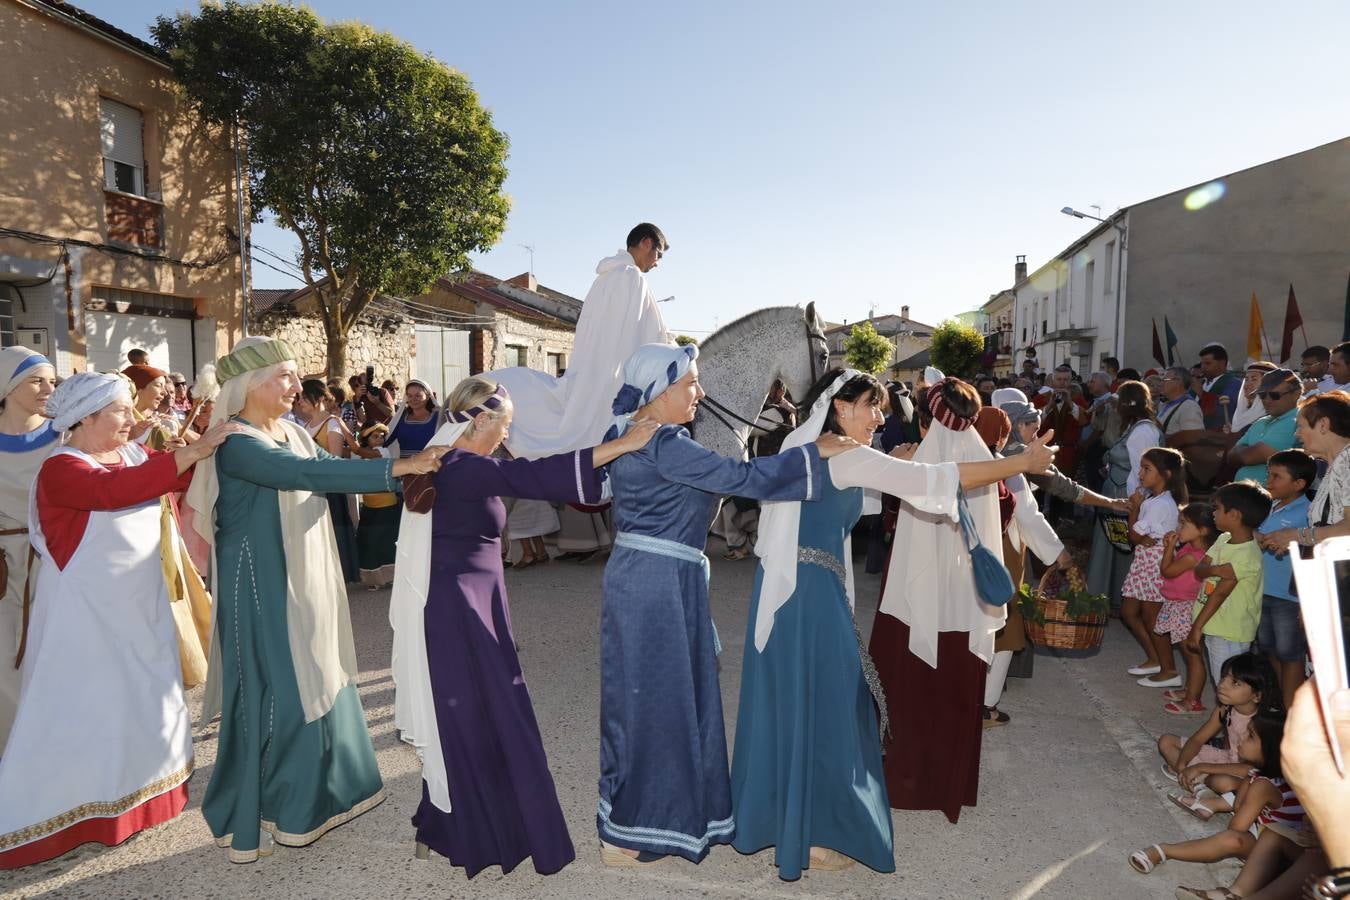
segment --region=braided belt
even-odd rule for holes
[[[799,547],[797,557],[799,563],[818,566],[832,573],[840,583],[844,605],[853,624],[858,647],[862,673],[879,713],[884,754],[884,739],[890,737],[890,726],[886,699],[877,670],[864,642],[848,601],[846,569],[841,560],[829,552],[814,547]]]

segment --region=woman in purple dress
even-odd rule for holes
[[[506,518],[500,496],[592,504],[601,500],[602,466],[622,454],[644,447],[656,430],[655,422],[641,423],[621,438],[596,447],[534,460],[501,460],[491,456],[507,435],[513,410],[505,389],[477,376],[459,383],[448,400],[449,420],[430,443],[451,445],[435,478],[412,480],[405,486],[407,507],[414,512],[430,511],[430,541],[419,556],[427,580],[413,587],[424,596],[425,669],[408,673],[426,689],[412,691],[434,729],[423,745],[423,792],[414,820],[419,859],[435,850],[472,877],[487,866],[500,865],[505,874],[529,856],[540,874],[556,873],[575,858],[515,648],[501,562],[500,537]],[[400,540],[425,541],[416,527]]]

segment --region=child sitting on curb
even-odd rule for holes
[[[1217,690],[1219,703],[1204,724],[1185,742],[1176,734],[1164,734],[1158,740],[1158,749],[1164,760],[1163,773],[1186,790],[1167,794],[1169,799],[1205,822],[1217,812],[1232,810],[1231,799],[1222,796],[1234,792],[1250,768],[1241,761],[1239,748],[1252,718],[1261,708],[1282,711],[1283,706],[1274,671],[1263,657],[1255,653],[1245,653],[1231,658],[1223,665]]]
[[[1239,756],[1248,769],[1237,791],[1231,820],[1225,830],[1204,838],[1177,843],[1157,844],[1130,854],[1129,863],[1138,873],[1147,874],[1169,859],[1208,863],[1231,857],[1246,858],[1253,848],[1261,831],[1271,823],[1303,818],[1303,810],[1292,790],[1281,776],[1280,744],[1283,737],[1285,718],[1283,710],[1260,709],[1252,718],[1239,744]]]

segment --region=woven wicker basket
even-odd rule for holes
[[[1067,616],[1066,602],[1058,599],[1057,593],[1051,590],[1056,570],[1052,567],[1043,575],[1036,593],[1038,608],[1044,613],[1045,624],[1041,625],[1028,618],[1024,619],[1027,639],[1037,646],[1068,650],[1094,650],[1100,647],[1103,641],[1107,618],[1104,614],[1072,619]],[[1082,584],[1082,573],[1076,567],[1068,571],[1068,578],[1071,584]]]

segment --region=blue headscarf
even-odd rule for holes
[[[680,346],[672,344],[652,343],[640,346],[626,361],[623,368],[624,383],[614,398],[612,406],[613,423],[605,436],[606,441],[616,438],[626,429],[634,413],[642,406],[650,402],[685,375],[698,355],[697,345]]]

